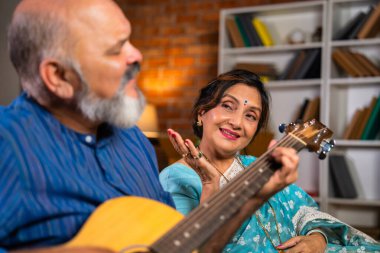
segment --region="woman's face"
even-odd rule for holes
[[[256,88],[239,83],[226,90],[219,104],[214,108],[205,113],[200,112],[198,119],[201,119],[203,123],[203,134],[201,142],[202,149],[212,150],[213,152],[223,156],[232,156],[236,154],[236,152],[247,146],[256,132],[262,111],[260,94]]]

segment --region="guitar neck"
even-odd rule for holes
[[[150,246],[153,252],[161,253],[165,252],[180,253],[192,252],[193,250],[198,248],[203,244],[235,213],[252,197],[264,186],[274,172],[278,167],[273,161],[271,154],[274,148],[279,147],[289,147],[294,148],[297,152],[304,148],[306,144],[303,140],[290,133],[278,142],[275,146],[271,148],[228,184],[224,188],[194,210],[171,230],[167,234]]]

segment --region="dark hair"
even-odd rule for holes
[[[269,95],[260,79],[258,75],[249,71],[245,70],[233,70],[220,75],[210,82],[203,88],[200,90],[200,94],[193,107],[192,112],[192,116],[193,120],[192,125],[194,133],[197,137],[201,139],[203,134],[203,127],[197,125],[198,118],[199,112],[203,111],[206,112],[216,107],[220,102],[226,90],[233,86],[237,84],[244,84],[250,87],[256,88],[260,94],[262,110],[257,129],[255,136],[262,128],[266,126],[268,121],[269,115],[269,107],[270,99]]]

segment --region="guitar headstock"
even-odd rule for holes
[[[307,147],[309,151],[319,153],[319,159],[325,159],[327,154],[334,146],[336,142],[332,138],[333,132],[328,128],[324,125],[318,121],[313,119],[303,123],[291,123],[287,125],[281,124],[279,127],[280,132],[284,132],[288,134],[292,134],[293,135],[301,140],[306,143],[306,147]]]

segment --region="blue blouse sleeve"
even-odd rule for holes
[[[201,181],[197,173],[192,169],[182,164],[178,163],[174,163],[163,170],[160,174],[160,181],[165,191],[169,192],[172,196],[177,210],[182,214],[187,215],[192,210],[198,206],[200,202],[200,198],[202,190],[202,186]]]
[[[160,174],[160,181],[165,191],[169,192],[172,196],[177,210],[183,214],[186,215],[200,204],[200,198],[202,191],[202,185],[201,180],[197,173],[192,169],[182,164],[178,163],[174,163],[163,170]],[[252,156],[240,156],[242,162],[244,166],[248,166],[251,163],[257,159]]]

